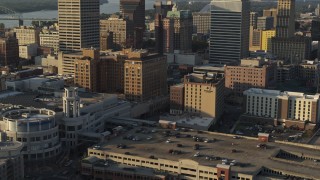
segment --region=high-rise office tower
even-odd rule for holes
[[[137,49],[138,49],[142,48],[143,39],[143,35],[145,28],[145,0],[120,0],[120,14],[121,14],[123,18],[127,18],[129,22],[128,23],[130,28],[133,29],[132,33],[128,39],[128,45],[126,46],[131,46]]]
[[[294,36],[295,30],[295,0],[278,0],[277,19],[276,33],[276,37],[281,37],[286,38]]]
[[[94,48],[99,49],[100,44],[99,39],[99,23],[100,13],[99,0],[58,0],[58,12],[59,34],[59,50],[64,52],[73,51],[81,51],[82,48]]]
[[[193,33],[208,35],[210,32],[210,22],[211,16],[210,12],[196,12],[192,14],[193,16]]]
[[[210,57],[209,62],[215,64],[226,64],[235,63],[239,62],[241,58],[248,56],[249,50],[249,42],[250,10],[250,2],[247,0],[213,0],[211,3],[211,17],[210,40],[210,50],[209,48]]]
[[[164,49],[164,24],[163,19],[166,18],[167,14],[168,11],[172,10],[173,4],[174,3],[170,0],[167,0],[165,4],[163,4],[162,0],[156,0],[155,5],[154,3],[155,13],[155,31],[156,47],[156,51],[160,54],[162,54]]]
[[[165,37],[164,42],[166,43],[165,47],[167,47],[168,44],[170,49],[168,52],[165,48],[165,52],[169,53],[173,53],[172,49],[173,50],[179,50],[182,52],[190,52],[192,49],[192,40],[193,24],[191,11],[187,10],[179,10],[178,11],[176,7],[173,7],[172,11],[167,12],[167,16],[164,20],[165,24],[164,27]],[[166,33],[170,32],[170,31],[174,33],[168,34]],[[173,29],[173,31],[170,30]],[[172,26],[174,27],[169,27]]]
[[[272,47],[272,53],[279,59],[286,60],[287,63],[298,63],[305,59],[309,59],[311,50],[311,38],[307,37],[299,36],[295,36],[295,0],[279,0],[278,2],[276,36],[271,39]]]

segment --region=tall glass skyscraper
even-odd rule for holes
[[[99,0],[58,0],[58,12],[59,34],[59,50],[64,52],[81,51],[82,48],[94,48],[99,49],[100,44],[99,39],[99,27],[100,11]]]
[[[213,64],[234,64],[239,62],[241,58],[249,56],[249,37],[250,15],[250,4],[249,0],[212,0],[211,5],[211,16],[210,39],[210,50],[209,48],[210,57],[209,62]]]

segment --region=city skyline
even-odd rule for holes
[[[261,2],[242,0],[186,1],[160,0],[71,0],[43,1],[32,0],[34,7],[10,0],[18,8],[13,8],[4,0],[0,4],[0,11],[12,19],[0,16],[0,180],[39,180],[44,179],[65,180],[137,180],[141,179],[160,180],[235,180],[302,179],[313,180],[320,179],[318,168],[320,161],[320,61],[320,28],[319,3],[290,0],[267,1]],[[43,4],[54,11],[44,10],[32,19],[20,16],[13,9],[23,12],[43,9]],[[43,15],[48,12],[57,13],[57,18]],[[16,21],[16,25],[7,25],[6,21]]]

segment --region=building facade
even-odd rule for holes
[[[19,180],[24,179],[24,162],[23,157],[21,153],[22,147],[23,149],[23,145],[22,143],[13,141],[14,142],[7,141],[3,140],[5,141],[0,141],[0,149],[1,147],[0,156],[0,176],[2,180]]]
[[[0,37],[0,66],[7,66],[12,65],[16,66],[18,64],[19,60],[19,49],[18,40],[13,32],[8,32],[2,37]]]
[[[58,12],[59,34],[59,50],[64,52],[77,51],[81,51],[82,48],[91,48],[91,47],[99,49],[100,44],[99,41],[99,28],[100,10],[100,6],[99,0],[58,0]]]
[[[311,51],[311,42],[312,44],[311,38],[307,37],[299,36],[293,36],[295,37],[287,38],[283,38],[273,37],[271,40],[271,44],[272,44],[271,48],[271,52],[279,59],[284,60],[288,63],[294,64],[298,64],[303,61],[302,60],[311,58],[310,57]]]
[[[120,18],[120,16],[112,15],[111,17],[105,20],[100,20],[100,34],[110,32],[112,32],[113,37],[113,49],[115,49],[120,50],[123,48],[127,47],[128,43],[127,40],[131,38],[130,35],[132,35],[132,29],[128,29],[130,28],[129,23],[126,19]],[[106,48],[102,48],[101,50],[106,50]],[[108,48],[111,49],[112,49],[112,48]]]
[[[257,27],[258,13],[256,12],[250,12],[250,26],[253,26],[254,29],[257,29]]]
[[[269,17],[267,16],[272,17],[273,17],[274,21],[273,24],[273,28],[275,28],[277,24],[277,8],[270,8],[272,9],[267,9],[263,10],[263,16],[265,17]]]
[[[125,62],[124,67],[124,93],[127,100],[140,102],[145,101],[158,97],[166,95],[168,90],[167,87],[167,67],[166,56],[161,55],[157,54],[150,54],[144,50],[137,50],[128,53],[128,58]]]
[[[295,0],[280,0],[278,1],[277,12],[277,20],[276,33],[276,37],[287,38],[294,36],[295,30]]]
[[[145,0],[120,0],[120,13],[122,17],[128,20],[130,32],[131,32],[129,42],[129,47],[134,47],[132,48],[140,49],[142,48],[143,38],[143,34],[145,30]]]
[[[249,56],[249,40],[250,14],[250,5],[249,1],[245,0],[235,0],[231,1],[227,0],[220,1],[211,1],[211,20],[209,52],[209,62],[215,64],[223,64],[238,63],[240,59]]]
[[[303,37],[295,36],[295,0],[279,0],[278,3],[277,17],[276,36],[271,40],[272,46],[271,52],[279,59],[285,60],[288,63],[298,63],[305,59],[309,59],[311,50],[311,39],[308,37]]]
[[[319,107],[319,94],[313,95],[307,95],[303,93],[295,92],[283,92],[276,90],[253,89],[245,90],[244,94],[246,97],[246,114],[253,116],[262,117],[267,117],[279,120],[285,124],[285,120],[290,120],[298,122],[305,122],[307,121],[311,123],[316,124],[320,122]]]
[[[184,84],[177,84],[179,85],[170,86],[170,114],[177,115],[183,114],[184,110]]]
[[[225,66],[225,87],[230,91],[235,94],[242,95],[243,91],[256,87],[257,88],[269,88],[275,85],[276,81],[276,64],[263,64],[262,60],[258,59],[241,59],[241,66]]]
[[[19,48],[19,56],[22,60],[23,59],[29,60],[35,57],[36,55],[37,57],[38,44],[32,43],[34,44],[20,45]]]
[[[7,111],[2,114],[3,118],[0,122],[0,130],[6,133],[7,137],[10,141],[17,141],[22,143],[24,147],[22,151],[23,158],[28,161],[43,160],[51,158],[58,156],[61,152],[61,144],[59,138],[58,130],[58,125],[55,118],[55,112],[47,109],[16,109]]]
[[[195,13],[192,13],[193,19],[193,33],[202,34],[206,35],[210,34],[210,27],[211,21],[210,23],[211,18],[211,14],[209,13],[204,13],[199,12]]]
[[[264,30],[269,30],[273,29],[274,19],[274,18],[269,16],[267,17],[258,17],[257,20],[257,29]]]
[[[128,56],[119,54],[117,55],[111,55],[101,56],[100,58],[99,67],[98,67],[100,72],[99,73],[100,78],[99,82],[100,86],[100,92],[111,93],[124,93],[124,65],[125,61],[127,57]]]
[[[87,49],[82,49],[81,52],[60,52],[58,56],[58,70],[59,74],[66,75],[75,75],[75,65],[74,65],[76,60],[79,60],[84,58],[88,58],[95,59],[99,60],[97,56],[99,55],[99,51],[98,50],[89,48],[90,49],[85,48]]]
[[[40,40],[40,46],[53,48],[55,54],[58,54],[59,48],[59,31],[55,29],[42,29],[39,36]]]
[[[224,78],[220,79],[209,77],[205,75],[201,74],[191,74],[185,76],[184,81],[184,92],[185,96],[184,103],[184,111],[191,114],[198,114],[204,117],[211,117],[215,120],[219,119],[223,113],[224,107]]]
[[[100,58],[99,60],[99,55],[93,55],[94,58],[88,57],[83,57],[82,59],[78,59],[74,61],[74,82],[75,86],[82,88],[83,88],[87,91],[92,92],[97,92],[98,89],[97,88],[98,81],[97,77],[98,73],[97,68]]]
[[[167,16],[164,20],[164,36],[165,40],[164,41],[165,43],[164,48],[165,46],[164,52],[168,53],[172,53],[174,50],[178,50],[182,52],[190,52],[192,49],[192,34],[193,30],[192,15],[190,11],[188,10],[182,10],[178,11],[174,5],[171,12],[170,10],[167,14]]]
[[[254,51],[261,50],[261,42],[262,30],[257,29],[253,29],[253,26],[250,26],[250,32],[249,41],[250,39],[249,45],[249,49],[250,51]]]
[[[16,33],[16,37],[18,40],[19,45],[37,44],[39,45],[40,44],[39,33],[40,35],[40,30],[36,28],[32,27],[21,26],[21,27],[14,28],[14,32]]]
[[[89,141],[91,142],[94,141],[98,143],[104,140],[105,137],[104,132],[105,127],[105,123],[109,118],[118,116],[121,117],[130,117],[131,111],[131,107],[130,103],[126,102],[120,103],[116,95],[99,94],[95,94],[95,98],[88,98],[88,96],[81,98],[78,89],[79,88],[72,87],[68,88],[65,88],[63,99],[63,117],[59,121],[60,136],[62,145],[68,148],[73,149]]]
[[[261,44],[261,50],[263,50],[267,52],[270,52],[271,50],[272,45],[271,41],[272,37],[276,37],[275,36],[276,31],[274,30],[264,30],[266,31],[262,31]]]

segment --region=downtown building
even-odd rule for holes
[[[242,59],[240,66],[225,66],[225,86],[229,93],[237,94],[238,95],[242,95],[243,91],[247,90],[251,88],[270,88],[275,86],[276,80],[276,64],[271,64],[265,63],[260,59]]]
[[[113,49],[122,50],[120,49],[125,48],[129,45],[127,41],[130,37],[132,34],[133,29],[130,29],[129,23],[127,19],[124,19],[119,16],[113,15],[109,18],[104,20],[100,20],[100,36],[101,50]],[[110,47],[107,46],[108,43],[105,43],[106,40],[104,38],[108,36],[111,36],[112,40],[112,46]],[[102,45],[105,44],[105,46]]]
[[[12,141],[16,141],[22,143],[23,147],[21,153],[24,160],[29,161],[34,161],[45,160],[56,157],[62,152],[61,145],[59,138],[59,132],[56,115],[54,111],[48,109],[26,108],[15,108],[13,107],[1,113],[0,126],[0,131],[5,133],[8,140]]]
[[[319,112],[320,108],[319,94],[312,95],[308,95],[300,92],[287,92],[289,91],[282,92],[278,90],[272,90],[258,89],[252,88],[244,91],[246,108],[246,115],[264,118],[274,119],[276,125],[282,125],[288,127],[295,125],[302,129],[304,128],[304,123],[308,122],[312,124],[318,124],[320,121],[320,116]]]
[[[209,57],[209,62],[213,64],[237,64],[241,58],[248,57],[249,55],[249,40],[250,12],[250,4],[248,0],[219,0],[211,2],[211,23],[210,34]]]
[[[16,34],[16,38],[18,39],[19,45],[19,46],[24,45],[35,44],[39,45],[40,44],[39,33],[40,35],[40,30],[37,28],[33,27],[19,26],[21,27],[17,27],[13,30]]]
[[[130,103],[126,102],[120,102],[116,95],[108,94],[104,94],[81,92],[75,87],[64,88],[64,94],[62,98],[63,102],[63,112],[61,117],[58,122],[59,126],[59,130],[61,142],[63,146],[68,148],[73,149],[88,142],[99,142],[103,141],[106,136],[111,133],[105,131],[105,122],[109,119],[113,117],[130,117],[131,111],[131,107]]]
[[[166,18],[168,11],[171,11],[173,6],[174,6],[173,2],[171,0],[167,0],[164,4],[162,1],[163,0],[157,0],[154,5],[155,13],[155,32],[156,48],[156,52],[160,53],[158,54],[163,54],[164,48],[164,37],[165,33],[164,28],[164,24],[163,19]],[[169,24],[165,25],[168,26],[168,25]],[[168,28],[167,29],[168,31]],[[171,34],[171,31],[170,32]]]
[[[98,50],[94,49],[88,49],[86,48],[81,50],[81,52],[70,52],[68,53],[60,52],[58,58],[58,73],[64,75],[70,75],[74,77],[74,84],[81,88],[83,88],[91,92],[97,92],[98,85],[98,77],[97,79],[98,74],[97,67],[98,69],[98,64],[100,60],[100,54]]]
[[[128,47],[132,47],[135,49],[141,49],[142,47],[143,40],[143,36],[145,29],[145,0],[120,0],[120,13],[123,18],[128,20],[128,28],[131,30],[127,42]]]
[[[277,12],[278,14],[277,8],[272,8],[270,9],[264,9],[263,12],[263,17],[273,17],[274,21],[273,23],[273,27],[274,29],[277,25]]]
[[[300,36],[295,36],[295,0],[279,0],[278,2],[277,17],[276,36],[271,40],[272,46],[271,52],[279,59],[285,60],[287,63],[296,64],[300,62],[304,59],[309,59],[311,50],[311,38],[307,37]]]
[[[204,74],[197,74],[193,73],[184,77],[184,112],[191,114],[199,115],[202,117],[208,117],[213,118],[213,122],[220,118],[223,113],[224,109],[224,78],[210,77]]]
[[[124,93],[127,100],[138,102],[144,102],[150,100],[150,99],[167,95],[168,88],[167,87],[167,61],[166,56],[157,54],[151,54],[144,50],[135,50],[128,53],[124,65]]]
[[[81,49],[86,48],[94,48],[99,49],[100,44],[99,39],[99,32],[100,6],[99,0],[58,0],[58,12],[59,34],[59,50],[63,52],[81,51]]]
[[[98,69],[99,73],[99,77],[97,78],[100,78],[98,85],[99,89],[100,92],[107,93],[124,93],[124,65],[126,58],[127,60],[127,56],[125,53],[121,52],[116,52],[112,53],[108,53],[100,55],[100,60]]]
[[[4,36],[0,37],[0,66],[7,66],[11,65],[15,66],[18,65],[19,61],[19,49],[18,40],[14,32],[6,32]]]
[[[163,21],[164,37],[163,36],[164,42],[164,52],[167,53],[172,53],[176,50],[178,50],[182,52],[190,52],[192,49],[192,34],[193,30],[192,15],[190,11],[188,10],[177,10],[176,6],[174,6],[171,11],[168,12],[166,17]]]
[[[211,21],[211,16],[210,12],[194,12],[196,13],[192,13],[193,19],[193,33],[207,35],[211,34],[210,33],[210,23],[211,25],[210,19]]]
[[[40,32],[39,36],[40,42],[40,46],[43,47],[49,48],[53,48],[53,50],[54,54],[58,54],[59,48],[59,31],[56,29],[52,29],[48,28],[50,29],[42,29]]]

